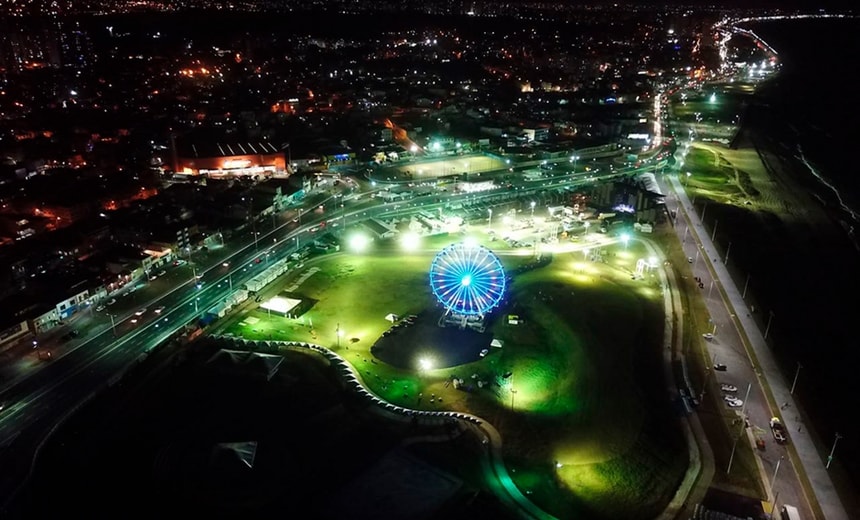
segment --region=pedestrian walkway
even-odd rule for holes
[[[706,254],[706,260],[722,286],[726,300],[731,307],[738,326],[743,330],[759,364],[755,369],[765,380],[774,401],[770,403],[771,410],[779,407],[797,410],[798,406],[790,392],[789,384],[781,373],[761,332],[739,290],[718,255],[717,250],[707,233],[696,232],[696,237]],[[810,436],[806,433],[799,418],[802,414],[787,413],[783,417],[783,422],[791,433],[791,441],[799,459],[799,465],[805,473],[814,493],[814,497],[827,520],[848,520],[848,515],[833,485],[825,466]],[[702,223],[691,202],[676,176],[666,176],[667,182],[670,183],[694,230],[703,230]]]

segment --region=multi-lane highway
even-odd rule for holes
[[[510,187],[469,194],[435,191],[430,197],[419,197],[403,202],[386,202],[365,192],[317,194],[297,219],[294,211],[289,212],[286,223],[244,241],[241,246],[227,245],[224,251],[234,250],[213,260],[213,265],[179,269],[166,275],[172,280],[159,294],[125,309],[124,313],[105,319],[112,306],[90,318],[101,322],[86,337],[76,341],[73,348],[58,349],[50,362],[40,364],[18,377],[1,392],[0,399],[4,406],[0,413],[0,498],[6,508],[26,480],[40,444],[60,422],[97,393],[117,382],[126,370],[143,359],[155,348],[184,333],[187,326],[196,324],[202,313],[225,300],[232,291],[276,261],[283,259],[307,243],[323,223],[352,225],[364,219],[377,217],[387,219],[423,210],[481,204],[489,206],[506,203],[518,198],[535,198],[548,202],[551,195],[578,184],[601,182],[623,176],[630,176],[662,166],[658,164],[631,168],[600,168],[607,172],[599,175],[582,172],[573,175],[566,173],[533,181],[509,179]],[[495,173],[510,176],[510,172],[506,169]]]

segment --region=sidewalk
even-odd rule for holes
[[[789,385],[780,371],[758,326],[751,316],[751,312],[725,266],[719,259],[720,255],[707,233],[702,233],[703,225],[676,176],[668,174],[665,178],[672,189],[697,233],[696,237],[705,252],[704,259],[715,274],[733,311],[738,324],[743,330],[759,364],[755,369],[763,376],[774,401],[768,404],[772,410],[778,408],[780,403],[788,403],[795,411],[799,408],[789,390]],[[783,414],[783,422],[792,434],[790,440],[798,457],[799,466],[805,474],[814,492],[814,498],[828,520],[848,520],[849,517],[831,481],[822,459],[809,435],[803,430],[798,432],[803,425],[797,418],[798,414]]]

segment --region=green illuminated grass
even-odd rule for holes
[[[493,333],[505,346],[468,365],[422,373],[394,368],[372,358],[368,349],[389,325],[384,315],[418,313],[434,306],[426,274],[435,251],[462,237],[440,237],[426,243],[421,253],[401,254],[395,244],[376,244],[372,252],[361,255],[340,254],[305,262],[304,269],[319,267],[295,292],[317,302],[301,321],[272,316],[258,310],[228,320],[222,331],[249,338],[309,341],[333,348],[355,365],[372,391],[391,402],[413,408],[456,410],[478,414],[498,427],[504,440],[503,450],[516,484],[544,509],[559,517],[587,514],[599,518],[650,518],[663,507],[678,485],[686,464],[685,448],[677,430],[677,420],[668,411],[659,352],[663,321],[662,298],[654,278],[631,281],[630,272],[644,253],[633,242],[627,250],[620,246],[605,247],[605,263],[583,262],[581,253],[558,254],[549,264],[517,274],[510,290],[510,305],[490,324]],[[453,376],[469,379],[474,374],[491,384],[467,393],[444,383]],[[507,270],[532,262],[529,256],[510,256],[501,242],[485,244],[499,252]],[[509,326],[503,315],[518,314],[524,323]],[[441,397],[441,402],[418,401],[417,394]],[[288,288],[302,270],[279,283]],[[336,329],[346,331],[337,347]]]

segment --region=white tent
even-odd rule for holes
[[[494,339],[491,342],[490,346],[493,347],[498,348],[502,348],[503,344],[502,340]]]

